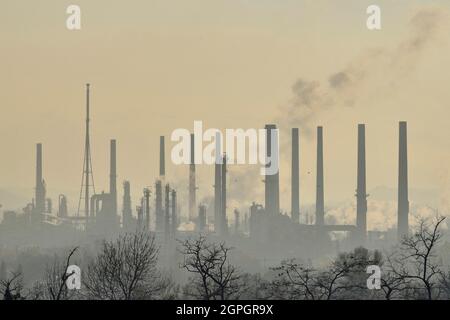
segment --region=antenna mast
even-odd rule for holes
[[[80,194],[78,206],[77,216],[80,216],[80,213],[84,211],[84,213],[86,220],[86,230],[88,225],[90,216],[90,188],[92,187],[93,194],[95,194],[94,180],[93,177],[91,156],[90,147],[90,134],[89,127],[90,117],[89,119],[90,111],[89,100],[90,88],[90,84],[86,84],[86,130],[85,143],[84,158],[82,178]],[[84,210],[80,210],[81,208],[82,199],[84,199]]]

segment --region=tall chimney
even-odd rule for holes
[[[403,121],[399,123],[399,161],[398,184],[398,231],[398,239],[400,239],[404,236],[407,236],[409,231],[409,224],[408,219],[409,211],[408,188],[408,175],[407,152],[407,122]]]
[[[168,183],[165,187],[165,218],[164,229],[165,239],[167,242],[170,238],[170,232],[171,228],[170,223],[170,187]]]
[[[145,224],[144,228],[147,230],[150,230],[150,191],[148,188],[144,188],[144,193],[145,211]],[[144,211],[144,206],[143,209]]]
[[[217,234],[221,233],[221,221],[222,205],[221,201],[222,191],[222,183],[221,166],[222,160],[221,156],[221,152],[220,133],[216,134],[215,163],[215,169],[214,192],[214,229]]]
[[[323,160],[323,129],[320,125],[317,129],[317,161],[316,184],[316,222],[315,220],[316,225],[324,225],[324,183]]]
[[[115,141],[114,139],[110,141],[110,194],[112,198],[112,213],[115,217],[117,214],[117,190],[116,183],[117,179],[116,168],[116,139]]]
[[[358,142],[357,165],[357,188],[356,192],[357,204],[357,213],[356,220],[357,234],[357,238],[358,244],[363,245],[365,244],[367,236],[367,205],[366,182],[366,165],[365,142],[365,124],[358,124]]]
[[[123,200],[122,224],[124,230],[127,231],[131,231],[132,229],[132,206],[131,201],[130,182],[128,181],[124,181],[123,186],[124,191]]]
[[[160,161],[159,174],[161,178],[165,176],[165,138],[164,136],[160,136]]]
[[[228,225],[226,209],[227,209],[227,193],[226,184],[227,178],[226,180],[227,174],[227,158],[225,153],[222,160],[221,181],[221,218],[220,222],[221,232],[221,236],[227,236],[228,234]]]
[[[172,225],[172,237],[175,238],[178,227],[177,208],[177,197],[175,189],[174,191],[173,189],[171,193],[172,209],[172,215],[171,219]]]
[[[143,228],[143,198],[141,198],[141,205],[136,207],[137,213],[137,226],[139,230],[142,230]]]
[[[190,221],[194,221],[196,217],[196,175],[195,170],[196,172],[195,165],[195,149],[194,134],[191,134],[190,145],[191,146],[190,151],[190,158],[191,158],[189,170],[189,219]]]
[[[292,128],[292,164],[291,175],[292,173],[291,182],[291,217],[294,222],[299,223],[300,208],[299,207],[299,132],[298,128]]]
[[[37,191],[39,185],[41,184],[42,180],[42,144],[40,143],[39,142],[36,146],[36,190]],[[38,199],[38,195],[36,193],[36,200]]]
[[[276,174],[265,174],[265,207],[267,215],[277,215],[280,213],[279,198],[279,174],[278,170]],[[276,129],[276,125],[272,124],[268,124],[265,126],[266,132],[266,159],[272,156],[272,136],[273,134],[277,135]],[[278,152],[278,145],[275,146],[275,152]],[[279,144],[278,143],[278,139],[275,139],[275,143]],[[271,165],[269,164],[265,167],[267,168]],[[278,154],[275,154],[275,157],[278,157]]]
[[[45,212],[45,204],[46,192],[45,183],[43,179],[42,160],[42,144],[38,142],[36,152],[36,175],[35,198],[35,213],[39,215]],[[40,220],[40,216],[39,216],[38,220]]]
[[[163,231],[163,225],[164,221],[163,212],[162,188],[162,184],[161,180],[157,180],[155,184],[155,216],[156,214],[155,230],[158,232]]]

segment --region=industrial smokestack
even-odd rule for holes
[[[157,180],[155,186],[155,208],[156,220],[155,225],[156,223],[155,230],[158,232],[163,230],[163,223],[164,219],[163,217],[162,188],[162,184],[161,180]]]
[[[168,183],[165,187],[165,217],[164,230],[164,234],[166,242],[170,239],[170,232],[171,228],[170,223],[170,187]]]
[[[324,225],[324,183],[323,160],[323,129],[320,125],[317,129],[317,161],[316,184],[316,219],[315,221],[316,225]]]
[[[142,230],[143,228],[143,199],[141,199],[141,205],[136,207],[137,213],[137,224],[138,230]]]
[[[177,208],[177,197],[175,189],[174,191],[173,189],[171,193],[172,209],[172,216],[171,220],[172,224],[171,223],[172,229],[172,237],[175,238],[178,227]]]
[[[298,223],[299,221],[300,210],[299,207],[299,132],[298,128],[292,128],[292,164],[291,175],[292,173],[291,182],[291,217],[294,222]]]
[[[116,140],[112,139],[110,142],[110,194],[112,198],[112,202],[111,207],[112,213],[115,217],[117,214],[117,187],[116,183],[117,179],[116,166]]]
[[[409,229],[409,224],[408,219],[409,211],[408,188],[408,174],[407,151],[407,123],[403,121],[399,123],[399,161],[398,184],[398,222],[397,226],[398,230],[398,239],[408,235]]]
[[[220,224],[221,236],[227,236],[228,234],[228,230],[227,211],[227,191],[226,184],[227,178],[226,180],[227,174],[227,158],[225,153],[222,160],[221,181],[221,217]]]
[[[45,212],[46,190],[45,183],[43,179],[42,158],[42,144],[38,143],[36,147],[36,174],[35,197],[35,214],[39,215]],[[41,216],[37,216],[37,220],[40,220]]]
[[[196,189],[195,156],[195,149],[194,134],[191,134],[191,138],[190,141],[191,145],[190,152],[190,159],[191,157],[189,172],[189,220],[191,221],[195,221],[196,215]]]
[[[41,184],[42,180],[42,144],[40,143],[39,142],[36,146],[36,189],[37,191],[37,187]],[[36,194],[36,201],[37,199],[38,198]]]
[[[148,230],[150,230],[150,191],[148,188],[144,188],[145,209],[145,228]]]
[[[279,172],[273,174],[265,174],[265,209],[268,215],[277,215],[280,213],[279,198]],[[275,131],[277,126],[273,124],[269,124],[265,126],[266,132],[266,159],[272,156],[272,135],[277,134]],[[275,152],[278,152],[278,147],[277,144],[274,148]],[[270,167],[270,164],[267,164],[266,167]],[[278,139],[275,139],[276,143],[278,143]]]
[[[221,229],[220,223],[222,218],[221,219],[222,206],[221,202],[222,202],[221,198],[222,194],[222,183],[221,166],[222,160],[221,156],[220,133],[216,133],[216,144],[215,153],[216,157],[215,164],[215,169],[214,192],[214,229],[217,234],[219,234]]]
[[[162,179],[165,175],[165,140],[164,136],[160,136],[160,161],[159,174]]]
[[[131,201],[130,182],[128,181],[124,181],[123,186],[124,191],[123,200],[122,225],[123,227],[126,231],[131,231],[132,227],[132,206]]]
[[[366,182],[366,164],[365,141],[365,124],[358,124],[358,141],[357,164],[357,189],[356,193],[357,203],[357,215],[356,220],[357,234],[357,238],[358,244],[363,245],[365,244],[367,236],[367,205]]]

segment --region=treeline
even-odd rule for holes
[[[73,248],[64,259],[56,257],[52,264],[48,265],[41,280],[37,281],[29,288],[24,288],[22,271],[10,272],[0,271],[0,293],[4,300],[19,300],[23,299],[48,300],[86,299],[99,300],[186,299],[217,300],[244,299],[333,300],[346,299],[450,299],[450,270],[445,267],[438,252],[443,242],[442,224],[445,218],[439,217],[432,221],[422,220],[414,233],[402,239],[397,247],[388,252],[371,251],[361,247],[347,253],[342,253],[324,265],[316,266],[311,263],[294,259],[282,261],[279,266],[272,268],[265,275],[245,273],[231,262],[230,255],[233,249],[224,243],[210,242],[204,235],[178,242],[178,249],[183,261],[177,266],[189,274],[188,282],[179,284],[158,266],[159,249],[153,236],[146,233],[126,234],[113,241],[104,241],[99,251],[83,268],[82,284],[80,290],[70,290],[67,285],[75,275],[69,267],[78,248]],[[368,274],[368,266],[379,266],[380,273]]]

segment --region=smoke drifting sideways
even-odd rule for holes
[[[293,96],[287,104],[281,107],[277,122],[281,128],[286,128],[296,127],[300,128],[303,137],[310,138],[314,132],[313,123],[324,112],[331,108],[346,107],[356,107],[360,99],[374,96],[381,97],[389,96],[393,91],[398,89],[399,84],[412,73],[426,50],[431,46],[436,43],[439,38],[439,32],[446,21],[448,14],[437,7],[418,10],[409,21],[410,35],[393,48],[381,47],[368,49],[357,57],[344,68],[332,74],[324,81],[312,81],[301,77],[293,84],[292,89]]]

